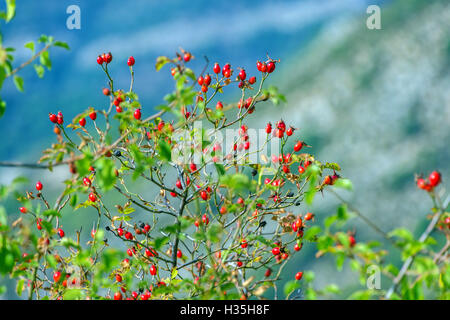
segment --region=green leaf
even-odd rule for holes
[[[52,64],[50,58],[49,51],[44,51],[40,56],[40,61],[41,65],[45,66],[49,70],[51,70]]]
[[[221,225],[217,224],[213,224],[208,228],[207,232],[206,237],[207,235],[207,239],[214,243],[216,243],[220,241],[220,234],[221,234],[223,229]]]
[[[389,238],[390,237],[394,237],[395,236],[403,239],[407,241],[413,241],[414,239],[414,238],[411,232],[408,230],[404,228],[398,228],[388,233]]]
[[[42,65],[38,64],[34,64],[34,68],[39,78],[43,78],[45,71],[44,67]]]
[[[229,175],[225,175],[220,177],[220,183],[225,186],[229,188],[238,192],[246,190],[253,190],[254,186],[248,176],[238,173],[237,174]]]
[[[16,292],[19,297],[21,296],[24,288],[25,279],[21,279],[17,282],[16,291]]]
[[[32,52],[33,55],[35,52],[35,43],[32,41],[29,42],[24,45],[24,47],[30,49]]]
[[[366,290],[362,291],[357,291],[350,295],[349,300],[368,300],[370,299],[372,294],[370,290]]]
[[[6,102],[4,102],[0,97],[0,117],[2,117],[5,111],[6,107]]]
[[[49,264],[51,268],[55,269],[57,266],[57,262],[56,258],[52,255],[50,254],[46,254],[48,255],[45,255],[46,260]]]
[[[95,162],[96,172],[96,177],[100,187],[106,191],[111,189],[114,185],[116,181],[115,169],[114,162],[110,159],[103,158]]]
[[[157,71],[158,71],[166,64],[171,61],[168,57],[164,56],[161,56],[157,57],[155,66],[156,70]]]
[[[171,161],[171,150],[170,146],[166,140],[160,139],[158,142],[158,150],[160,154],[162,160],[169,161]]]
[[[61,217],[61,215],[58,211],[50,209],[43,212],[44,217],[45,216],[52,216]]]
[[[219,175],[219,176],[223,176],[225,173],[225,169],[223,165],[215,163],[215,166],[217,171]]]
[[[63,297],[64,300],[79,300],[84,298],[84,292],[80,289],[69,289],[65,291]]]
[[[298,281],[293,280],[288,282],[287,282],[284,287],[284,292],[286,297],[287,296],[291,294],[291,293],[300,287],[300,285]]]
[[[1,90],[4,81],[6,77],[6,75],[5,68],[4,68],[0,66],[0,88]]]
[[[320,227],[318,226],[312,226],[311,228],[307,229],[307,230],[304,234],[304,239],[310,241],[316,241],[316,236],[322,231]]]
[[[16,8],[15,0],[6,0],[6,22],[7,22],[11,21],[14,17],[15,16]]]
[[[167,237],[159,237],[155,239],[154,243],[155,243],[154,247],[155,247],[154,249],[158,251],[159,250],[169,241],[169,238]]]
[[[21,76],[15,75],[13,79],[15,85],[18,91],[23,92],[24,90],[24,82],[23,78],[19,77]]]
[[[323,289],[324,291],[325,292],[333,294],[339,294],[340,292],[340,291],[339,287],[335,284],[331,284],[329,285],[328,285]]]
[[[353,188],[352,182],[349,179],[339,178],[334,182],[333,186],[340,188],[342,188],[348,190],[352,190]]]
[[[60,41],[56,41],[52,44],[55,46],[64,48],[68,50],[70,50],[70,49],[69,45],[65,42]]]

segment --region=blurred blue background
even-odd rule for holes
[[[193,53],[196,57],[191,66],[199,72],[204,66],[204,55],[211,61],[245,67],[248,75],[256,74],[255,61],[268,55],[281,61],[271,80],[287,98],[288,103],[277,108],[268,104],[260,109],[252,124],[262,128],[267,122],[282,118],[301,130],[297,132],[313,147],[312,151],[320,160],[338,162],[343,169],[342,175],[353,180],[355,192],[342,194],[364,213],[374,219],[386,231],[398,226],[404,226],[420,232],[423,220],[431,204],[414,186],[414,174],[440,168],[444,178],[450,176],[450,75],[450,6],[447,0],[390,0],[214,1],[74,1],[41,1],[23,0],[17,2],[17,14],[12,22],[2,27],[4,45],[17,47],[16,66],[30,58],[30,52],[22,46],[44,34],[53,35],[57,40],[66,41],[71,47],[70,51],[57,48],[51,50],[52,70],[39,79],[31,66],[19,72],[25,81],[25,93],[18,93],[11,81],[5,81],[1,96],[7,103],[6,114],[0,119],[1,151],[0,160],[32,162],[40,158],[40,152],[55,140],[48,118],[48,112],[62,111],[68,120],[91,105],[101,109],[106,102],[100,90],[108,83],[95,60],[99,53],[111,51],[114,57],[111,68],[117,87],[128,87],[130,75],[125,61],[132,54],[136,59],[134,87],[143,105],[143,116],[151,114],[153,107],[162,103],[164,95],[172,90],[173,85],[168,68],[156,73],[154,65],[157,55],[172,55],[181,47]],[[318,287],[333,283],[341,284],[349,290],[359,286],[357,276],[349,272],[347,267],[339,274],[334,269],[332,260],[314,258],[312,245],[306,245],[302,255],[290,264],[287,273],[302,268],[326,273],[326,277],[315,279]],[[19,175],[26,175],[32,179],[43,179],[56,190],[60,187],[65,174],[57,170],[43,178],[40,172],[22,169],[0,168],[0,183],[6,184]],[[312,208],[302,207],[302,211],[315,210],[318,223],[336,210],[337,199],[326,193]],[[372,4],[381,5],[382,30],[367,30],[367,7]],[[66,29],[67,7],[73,3],[81,7],[81,30]],[[356,223],[357,240],[381,239],[361,224]]]

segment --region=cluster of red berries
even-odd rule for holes
[[[266,125],[266,126],[265,130],[267,134],[271,134],[271,132],[274,137],[280,138],[279,139],[283,138],[286,133],[286,136],[292,136],[295,130],[296,129],[292,127],[286,128],[286,123],[282,120],[280,120],[276,123],[276,127],[274,131],[270,122]],[[303,146],[303,144],[299,144],[295,146],[296,151],[300,151],[300,150]]]
[[[60,125],[62,125],[64,121],[62,112],[60,110],[57,114],[49,113],[49,118],[52,123],[56,123]]]
[[[89,114],[89,118],[93,121],[95,121],[97,117],[97,115],[96,111],[91,111]],[[79,125],[82,127],[84,127],[86,124],[86,120],[85,118],[81,118],[79,121]]]
[[[271,73],[275,70],[276,66],[276,61],[271,59],[269,59],[269,60],[265,62],[257,61],[256,67],[257,65],[257,70],[263,73]]]
[[[112,55],[109,51],[109,53],[104,53],[100,55],[98,55],[97,59],[97,63],[101,65],[104,63],[109,64],[112,60]]]
[[[416,181],[418,188],[425,190],[428,192],[432,191],[433,189],[441,183],[441,175],[438,171],[434,171],[429,174],[428,179],[425,179],[421,177],[417,178]]]

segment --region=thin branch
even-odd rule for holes
[[[25,62],[15,69],[10,73],[6,75],[6,79],[7,78],[15,74],[22,69],[31,63],[37,58],[41,55],[51,47],[51,44],[47,44],[44,48],[34,55],[27,61]]]
[[[420,237],[419,240],[420,243],[424,243],[427,239],[435,227],[441,216],[444,212],[448,206],[450,202],[450,196],[448,196],[445,201],[443,205],[439,210],[434,216],[425,230]],[[402,266],[399,273],[395,279],[394,279],[393,283],[387,292],[385,296],[386,300],[390,298],[394,292],[397,286],[403,278],[414,260],[416,253],[407,259]]]

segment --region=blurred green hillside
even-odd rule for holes
[[[329,25],[307,49],[280,64],[279,86],[287,95],[288,105],[280,110],[274,110],[266,112],[265,121],[272,121],[280,116],[299,128],[298,134],[313,147],[312,152],[321,160],[338,162],[341,166],[343,176],[352,180],[355,192],[339,192],[386,232],[401,226],[414,230],[416,235],[423,231],[426,216],[432,204],[426,195],[415,187],[414,174],[422,172],[426,174],[437,168],[441,171],[445,180],[444,185],[448,186],[450,172],[450,2],[444,1],[398,0],[381,10],[382,30],[370,30],[366,28],[366,16],[362,16]],[[343,275],[333,270],[334,262],[323,258],[317,260],[311,255],[301,257],[298,264],[324,275],[317,278],[318,287],[332,282],[340,284],[357,283],[357,276],[348,274],[349,268],[344,268]],[[322,224],[325,217],[336,210],[337,199],[330,193],[325,193],[323,199],[316,201],[313,208],[318,214],[317,221]],[[352,226],[357,230],[356,240],[382,239],[360,222]],[[389,285],[387,281],[382,284],[383,288]]]

